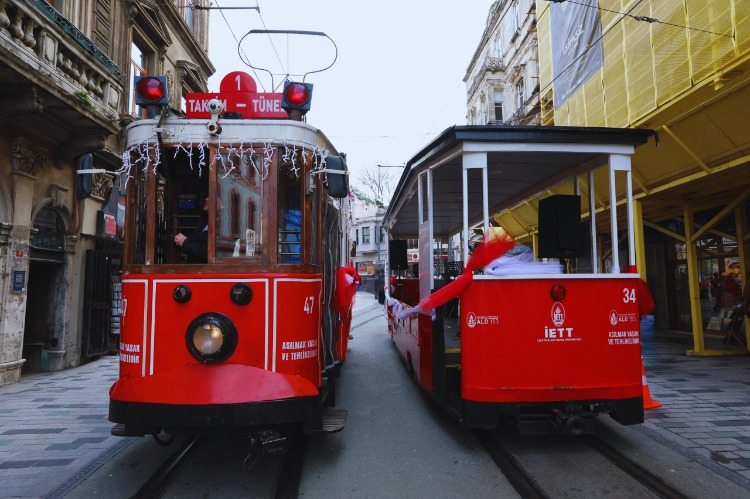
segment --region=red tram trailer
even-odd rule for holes
[[[346,411],[334,407],[333,382],[345,360],[355,285],[345,265],[349,254],[348,181],[345,161],[321,131],[307,123],[279,117],[279,105],[269,106],[272,119],[223,114],[221,95],[209,95],[206,103],[195,108],[212,118],[179,117],[163,109],[161,116],[136,121],[127,128],[123,173],[127,178],[127,195],[120,348],[120,376],[111,388],[109,415],[115,435],[236,433],[249,435],[270,427],[301,425],[308,431],[338,431],[345,425]],[[155,78],[136,87],[151,93],[149,102],[159,102],[166,80]],[[291,85],[290,91],[298,92],[296,105],[305,107],[305,87]],[[251,78],[246,73],[230,73],[229,84]],[[192,244],[203,240],[202,254],[196,257]],[[279,94],[262,94],[262,99],[283,99]],[[249,102],[249,94],[228,100]]]
[[[636,263],[630,157],[654,133],[649,130],[555,127],[457,126],[447,130],[407,163],[383,222],[392,241],[418,239],[421,263],[413,276],[402,254],[405,244],[391,243],[387,271],[389,285],[386,290],[388,328],[397,349],[423,389],[469,428],[509,427],[523,434],[566,432],[577,434],[592,432],[595,416],[605,412],[624,425],[642,423],[643,413],[639,302],[645,298],[640,275],[634,272]],[[472,233],[525,234],[531,248],[519,246],[493,262],[472,266]],[[510,231],[491,226],[491,221],[518,222]],[[608,203],[595,187],[609,184]],[[485,242],[486,247],[503,245],[502,239]],[[458,240],[460,249],[453,250],[451,241]],[[442,264],[443,253],[448,253],[449,262]],[[628,243],[620,245],[624,233]]]

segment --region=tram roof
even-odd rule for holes
[[[384,223],[392,238],[418,237],[418,209],[417,178],[422,171],[433,170],[433,224],[435,237],[445,237],[459,232],[463,226],[463,159],[466,154],[487,153],[488,189],[488,203],[490,215],[509,209],[551,188],[572,176],[606,164],[609,154],[632,155],[636,146],[645,143],[655,132],[649,129],[542,126],[473,125],[450,127],[415,155],[406,165],[384,217]],[[468,185],[469,224],[481,220],[483,211],[481,174],[470,174]]]
[[[279,119],[232,119],[220,118],[218,122],[222,128],[221,135],[210,135],[206,127],[207,119],[192,119],[171,115],[162,124],[161,128],[158,128],[159,119],[140,119],[130,124],[126,129],[127,134],[126,147],[133,147],[149,141],[156,141],[156,131],[161,129],[163,143],[170,146],[187,143],[202,144],[262,144],[266,143],[316,146],[327,150],[331,154],[339,153],[325,134],[319,129],[305,122]]]

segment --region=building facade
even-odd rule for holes
[[[129,0],[0,0],[0,86],[3,90],[0,137],[0,275],[4,276],[0,290],[0,385],[17,382],[23,372],[63,369],[108,351],[116,341],[117,272],[120,262],[122,228],[116,225],[119,191],[111,187],[120,183],[114,174],[121,166],[123,128],[141,114],[131,99],[134,74],[166,74],[170,85],[170,104],[179,111],[185,91],[206,91],[206,80],[215,71],[208,58],[208,13],[184,7],[187,2],[164,2]],[[81,168],[95,171],[86,175],[77,173]]]
[[[540,123],[539,75],[538,68],[538,48],[536,28],[536,0],[498,0],[493,3],[488,14],[485,30],[468,68],[464,81],[467,85],[467,125],[499,124],[520,125],[535,125]]]
[[[374,276],[382,273],[388,249],[388,239],[381,222],[386,209],[383,203],[373,200],[353,189],[352,196],[352,239],[356,242],[354,254],[352,258],[356,270],[362,276]]]

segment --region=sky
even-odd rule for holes
[[[423,147],[449,126],[466,124],[466,86],[463,79],[483,33],[492,0],[466,0],[459,2],[440,0],[380,0],[372,3],[353,0],[212,0],[212,7],[258,6],[261,10],[210,10],[209,57],[217,71],[209,80],[209,91],[216,92],[223,76],[233,71],[245,71],[256,79],[259,91],[272,91],[271,78],[266,72],[254,71],[243,63],[238,52],[238,39],[245,57],[254,67],[264,67],[275,73],[273,86],[279,87],[286,72],[302,73],[326,67],[334,60],[335,52],[331,42],[320,36],[245,35],[253,29],[314,31],[326,33],[335,43],[338,53],[335,64],[325,71],[308,75],[304,81],[314,84],[311,110],[307,113],[307,122],[323,131],[340,153],[345,151],[352,176],[351,185],[358,186],[358,171],[378,165],[403,165]],[[388,172],[399,178],[401,169],[389,168]]]

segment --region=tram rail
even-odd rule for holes
[[[351,332],[375,320],[380,319],[383,317],[382,305],[375,305],[367,308],[361,312],[358,313],[357,316],[353,317],[353,323],[350,329]]]
[[[197,436],[193,436],[188,438],[179,450],[170,456],[151,476],[138,491],[131,497],[139,499],[153,499],[161,497],[180,471],[199,447],[201,440],[205,437]]]
[[[474,430],[475,435],[498,467],[518,493],[525,499],[548,499],[549,497],[534,479],[527,471],[509,451],[495,440],[490,431],[486,430]]]
[[[638,464],[598,437],[593,435],[586,435],[581,437],[584,442],[597,451],[618,467],[637,480],[660,497],[670,499],[687,499],[687,496],[678,490],[668,485],[660,478]]]
[[[523,459],[513,450],[511,445],[504,444],[498,437],[498,433],[488,430],[474,430],[474,434],[508,481],[523,499],[542,499],[559,496],[563,493],[559,485],[544,483],[543,476],[545,470],[529,465],[522,464]],[[660,478],[597,436],[587,435],[574,438],[584,444],[584,448],[592,451],[624,472],[625,476],[642,487],[652,492],[654,496],[666,499],[686,499],[690,496],[669,485]],[[573,463],[581,458],[580,449],[570,449],[570,457],[562,459]],[[607,480],[608,476],[600,479]]]

